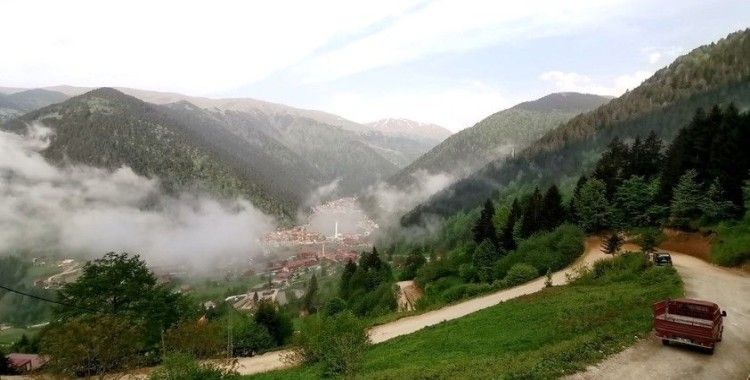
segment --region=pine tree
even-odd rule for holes
[[[731,201],[727,200],[724,192],[717,178],[711,184],[704,198],[700,204],[700,208],[703,215],[703,223],[714,223],[731,217],[735,208],[735,204]]]
[[[614,138],[610,143],[595,167],[592,177],[601,180],[605,185],[607,199],[611,200],[617,188],[625,178],[625,176],[628,166],[630,151],[627,145],[623,143],[618,138]]]
[[[373,246],[371,253],[363,253],[361,257],[359,266],[363,271],[376,270],[381,269],[383,263],[382,262],[377,251],[376,247]]]
[[[601,180],[593,178],[587,181],[582,187],[580,193],[576,199],[575,204],[575,211],[578,216],[580,226],[587,232],[597,232],[610,226],[612,221],[611,208],[606,196],[606,186]]]
[[[486,282],[491,282],[493,278],[493,267],[498,258],[495,246],[487,239],[480,243],[474,251],[473,260],[473,264],[481,281]]]
[[[501,236],[502,240],[502,247],[507,251],[515,250],[517,248],[517,244],[515,238],[515,227],[517,223],[521,217],[522,211],[519,202],[517,198],[515,198],[511,205],[507,220],[502,230]]]
[[[542,228],[541,211],[543,199],[539,188],[537,187],[528,200],[524,209],[523,216],[520,228],[521,236],[525,238],[530,236],[538,231]]]
[[[351,280],[357,269],[357,266],[350,258],[344,267],[340,282],[339,289],[339,293],[341,297],[346,300],[348,299],[350,294],[351,288]]]
[[[670,221],[673,226],[684,228],[688,228],[694,220],[698,219],[701,215],[702,196],[699,183],[696,181],[697,173],[695,169],[690,169],[681,176],[674,190],[673,198],[671,204],[671,208]]]
[[[481,212],[480,217],[472,230],[475,242],[480,245],[484,240],[488,240],[497,247],[498,243],[497,232],[493,222],[495,211],[494,205],[491,199],[487,199]]]
[[[303,307],[307,312],[311,314],[316,312],[318,307],[318,285],[317,278],[315,274],[313,274],[308,284],[308,288],[303,300]]]
[[[606,239],[603,245],[603,250],[602,248],[603,253],[613,255],[617,253],[623,244],[623,240],[617,232],[614,232]]]
[[[541,228],[545,230],[551,230],[563,223],[566,217],[565,212],[562,202],[562,197],[557,186],[553,185],[546,192],[542,201],[542,206],[540,212],[541,218]]]
[[[581,189],[588,179],[585,175],[581,175],[578,180],[574,189],[573,194],[570,200],[568,207],[568,212],[567,214],[570,222],[574,223],[578,223],[578,216],[575,210],[575,203],[580,193]]]

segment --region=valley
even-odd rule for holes
[[[628,13],[651,5],[600,5],[580,15],[581,2],[486,10],[487,5],[444,7],[451,1],[422,3],[378,14],[376,5],[357,5],[362,13],[345,21],[322,17],[319,11],[285,6],[284,17],[257,19],[259,3],[241,13],[246,19],[221,26],[238,32],[219,34],[210,22],[195,23],[207,37],[195,35],[154,11],[170,31],[168,39],[133,35],[111,40],[123,49],[117,62],[65,45],[83,40],[64,26],[48,61],[15,46],[0,74],[13,73],[0,88],[0,376],[13,378],[254,379],[360,378],[365,379],[547,379],[745,378],[750,372],[750,246],[750,153],[743,145],[750,140],[750,29],[720,29],[709,18],[732,19],[729,5],[708,9],[701,3],[672,7],[673,13],[651,12],[649,20]],[[687,30],[675,24],[677,15],[690,20],[702,10],[706,25]],[[85,28],[112,37],[112,29],[78,22]],[[295,37],[272,47],[264,43],[282,35]],[[272,32],[241,33],[260,24]],[[91,41],[105,51],[111,46],[94,36]],[[277,32],[281,20],[296,27]],[[176,66],[168,51],[184,55]],[[73,53],[89,59],[70,64]],[[89,67],[83,78],[72,67]],[[568,15],[570,25],[551,21]],[[653,20],[673,23],[668,31]],[[35,37],[34,49],[47,43]]]

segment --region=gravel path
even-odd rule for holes
[[[708,355],[686,347],[664,346],[654,336],[644,339],[627,349],[606,359],[601,363],[569,378],[574,379],[733,379],[743,380],[750,378],[750,276],[739,271],[717,267],[692,256],[671,252],[674,264],[684,282],[687,296],[714,302],[727,311],[728,315],[725,319],[723,339],[716,347],[714,355]]]

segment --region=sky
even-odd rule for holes
[[[431,1],[397,0],[361,1],[344,0],[292,1],[129,1],[125,2],[34,0],[7,0],[0,2],[0,33],[3,37],[0,62],[0,87],[40,87],[64,84],[79,86],[119,86],[213,97],[250,97],[304,108],[324,110],[358,122],[368,122],[387,117],[400,117],[439,124],[457,132],[493,113],[523,101],[535,99],[552,92],[573,91],[616,96],[633,87],[681,54],[750,26],[750,7],[745,0],[683,0],[481,1],[459,0]]]

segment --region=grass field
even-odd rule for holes
[[[8,347],[20,339],[23,334],[25,334],[28,336],[32,336],[37,333],[39,329],[12,328],[6,330],[0,331],[0,347]]]
[[[651,328],[651,305],[655,300],[682,295],[682,286],[678,274],[671,268],[659,268],[647,267],[641,254],[630,254],[602,264],[571,285],[551,288],[483,310],[460,319],[448,322],[374,346],[367,352],[363,366],[358,377],[372,379],[405,379],[504,378],[552,378],[580,370],[632,344],[635,340],[648,334]],[[248,377],[255,379],[304,379],[320,377],[321,370],[315,365]]]

